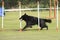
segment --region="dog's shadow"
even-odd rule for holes
[[[38,31],[40,29],[24,29],[26,30],[22,30],[25,31]]]

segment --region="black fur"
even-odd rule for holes
[[[28,27],[32,28],[32,25],[36,25],[37,24],[38,26],[38,18],[36,17],[30,16],[25,13],[25,14],[21,16],[22,17],[18,19],[22,20],[21,19],[25,21],[26,23],[25,27],[21,30],[23,30]],[[47,19],[39,18],[39,24],[40,22],[39,26],[41,27],[40,31],[41,30],[44,28],[47,28],[48,31],[48,25],[47,27],[46,22],[51,23],[51,19]]]

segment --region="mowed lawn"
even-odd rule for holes
[[[2,26],[1,25],[2,25],[2,18],[0,17],[0,40],[60,40],[60,25],[59,25],[58,30],[59,32],[57,32],[57,30],[56,30],[56,19],[52,19],[52,23],[51,24],[47,23],[47,25],[49,26],[49,30],[43,29],[43,30],[38,30],[38,26],[36,25],[33,26],[33,28],[27,28],[26,30],[28,31],[18,31],[20,29],[20,21],[19,20],[20,15],[19,12],[5,12],[7,14],[4,16],[4,28],[3,29],[1,28]],[[28,15],[30,15],[30,16],[35,16],[35,17],[38,17],[37,11],[22,11],[22,14],[21,15],[23,15],[24,13],[27,13]],[[41,11],[40,14],[39,14],[41,18],[47,18],[49,16],[49,11]],[[22,21],[22,26],[21,26],[23,28],[26,25],[24,21]],[[60,24],[60,18],[59,18],[59,24]],[[53,16],[53,12],[52,12],[52,16]],[[60,10],[59,13],[60,13]],[[59,15],[60,15],[60,14]],[[59,16],[60,17],[60,16]]]

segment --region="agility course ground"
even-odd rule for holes
[[[30,29],[30,28],[28,28],[26,29],[27,31],[18,31],[20,28],[19,26],[21,25],[19,24],[20,22],[19,22],[19,12],[5,12],[7,14],[4,16],[4,28],[2,30],[1,25],[3,24],[1,22],[2,21],[2,18],[0,17],[0,40],[60,40],[60,25],[58,26],[58,29],[59,31],[58,32],[56,31],[56,19],[52,19],[52,23],[51,24],[47,24],[49,26],[49,30],[45,30],[45,29],[44,30],[41,30],[40,31],[38,30],[38,26],[37,25],[33,26],[33,28]],[[27,13],[29,15],[37,17],[38,14],[37,14],[37,11],[24,11],[22,12],[22,16],[24,13]],[[40,16],[41,18],[45,18],[49,16],[49,11],[40,11]],[[22,21],[22,29],[24,26],[25,25],[25,22],[24,21]],[[60,24],[60,18],[59,18],[59,24]],[[59,15],[60,15],[60,11],[59,11]],[[53,12],[52,12],[52,16],[53,16]],[[60,17],[60,16],[59,16]]]

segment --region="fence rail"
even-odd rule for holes
[[[37,10],[37,8],[25,8],[25,9],[5,9],[4,11]],[[50,8],[39,8],[39,10],[42,10],[43,9],[45,10],[45,9],[50,9]],[[52,10],[54,10],[54,8],[51,8]],[[58,8],[58,10],[60,10],[60,8]],[[57,9],[57,8],[56,9]]]

